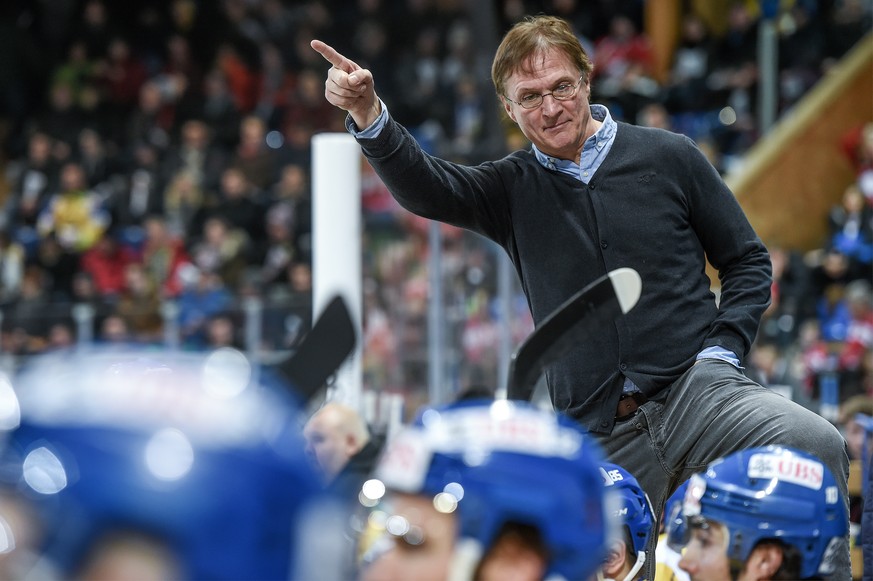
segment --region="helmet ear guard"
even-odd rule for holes
[[[692,527],[712,521],[725,525],[729,533],[727,555],[730,559],[745,562],[756,545],[763,540],[776,540],[797,550],[800,556],[800,576],[804,578],[833,573],[836,550],[845,542],[848,525],[845,504],[832,473],[823,463],[810,454],[787,447],[767,446],[738,451],[712,463],[704,473],[692,476],[683,499],[681,518],[671,518],[668,523],[668,537],[673,546],[686,544]]]
[[[543,411],[528,403],[505,400],[473,400],[425,410],[410,424],[389,441],[374,474],[389,490],[428,496],[434,499],[436,506],[444,494],[454,498],[452,509],[459,523],[453,570],[475,572],[478,562],[491,550],[505,523],[517,523],[535,528],[550,556],[547,575],[567,579],[584,578],[594,573],[605,553],[607,525],[602,477],[598,468],[602,455],[596,442],[573,421],[559,414]],[[477,564],[470,570],[473,557]]]
[[[668,546],[675,551],[679,552],[687,543],[687,529],[683,513],[683,502],[691,479],[687,479],[681,483],[668,499],[665,505],[664,514],[664,526]]]
[[[601,464],[600,469],[605,489],[609,498],[607,502],[614,532],[625,544],[630,543],[629,553],[635,555],[635,561],[631,571],[624,581],[634,579],[647,560],[647,545],[653,532],[654,522],[654,515],[649,498],[636,479],[630,472],[617,464],[605,462]]]
[[[626,528],[632,543],[632,548],[635,553],[644,552],[648,542],[653,532],[655,517],[649,498],[636,479],[628,470],[614,463],[602,463],[601,469],[606,489],[615,495],[617,505],[613,516],[620,525]]]

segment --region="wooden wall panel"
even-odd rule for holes
[[[741,169],[725,178],[766,245],[802,250],[817,248],[823,244],[826,232],[827,213],[833,205],[839,203],[847,186],[854,181],[855,174],[840,145],[841,138],[854,127],[873,120],[873,33],[857,45],[832,71],[765,136],[749,151]]]

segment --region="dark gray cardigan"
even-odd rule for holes
[[[704,347],[719,345],[736,353],[741,359],[747,354],[770,298],[771,268],[768,252],[717,172],[690,139],[670,132],[620,123],[612,150],[589,184],[541,166],[531,151],[518,151],[500,160],[470,167],[427,156],[404,128],[389,118],[387,125],[376,138],[358,140],[366,157],[400,204],[413,213],[478,232],[502,246],[512,259],[536,324],[540,322],[569,297],[602,274],[619,267],[633,267],[642,277],[642,295],[636,307],[590,342],[551,367],[545,374],[555,409],[568,413],[593,432],[610,433],[624,375],[628,377],[647,394],[653,397],[681,375]],[[705,271],[707,258],[720,273],[721,291],[718,307]]]

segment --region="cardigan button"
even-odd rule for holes
[[[606,249],[608,247],[608,243],[604,240],[600,240],[600,245],[602,249]]]

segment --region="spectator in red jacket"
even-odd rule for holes
[[[125,289],[125,269],[130,264],[136,262],[136,256],[130,248],[119,244],[111,233],[105,233],[92,248],[83,253],[80,263],[80,268],[92,277],[98,293],[101,297],[110,299],[118,296]]]

